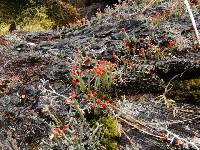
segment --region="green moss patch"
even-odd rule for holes
[[[118,129],[117,121],[111,116],[103,116],[96,120],[94,120],[90,123],[92,124],[96,122],[98,122],[103,125],[101,131],[101,133],[100,133],[102,137],[100,142],[105,146],[107,150],[116,150],[118,145],[117,137],[119,136]]]
[[[176,101],[183,101],[191,103],[196,103],[200,102],[200,78],[196,78],[198,79],[193,79],[181,81],[176,81],[173,83],[173,87],[172,90],[166,95]]]

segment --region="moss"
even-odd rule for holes
[[[92,125],[96,123],[94,122],[98,122],[103,125],[102,127],[101,134],[102,138],[100,142],[101,142],[101,144],[105,146],[107,150],[116,150],[117,148],[118,143],[117,140],[118,135],[119,137],[117,122],[112,116],[104,116],[102,117],[101,117],[92,121],[91,122]]]
[[[181,81],[176,81],[173,83],[173,87],[171,91],[167,94],[167,97],[171,98],[176,101],[183,101],[191,103],[196,103],[200,102],[200,98],[199,100],[200,94],[200,78],[196,78],[198,79],[193,79]]]

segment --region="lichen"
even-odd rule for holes
[[[193,79],[181,81],[176,81],[173,83],[173,87],[171,91],[167,94],[167,97],[169,97],[176,101],[183,101],[191,103],[196,103],[200,102],[200,98],[199,100],[200,94],[200,78],[196,78],[198,79]]]

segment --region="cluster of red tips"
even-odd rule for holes
[[[76,84],[76,79],[74,77],[72,80],[72,85],[75,86]]]
[[[101,106],[103,107],[101,108],[105,108],[107,105],[104,101]]]
[[[102,100],[98,98],[97,100],[96,98],[96,103],[100,103],[101,101]]]
[[[168,48],[172,48],[176,43],[176,40],[174,39],[169,41],[167,46]]]
[[[124,27],[120,28],[120,33],[125,33],[126,31]]]
[[[147,48],[152,48],[153,47],[151,43],[148,43],[147,46]]]
[[[64,100],[64,104],[68,104],[69,102],[67,98],[65,99]]]
[[[72,99],[76,98],[76,92],[74,91],[72,91],[72,93],[70,97]]]
[[[62,129],[60,128],[56,128],[51,131],[51,136],[50,134],[49,138],[51,141],[54,137],[56,140],[59,140],[64,133],[65,135],[64,131],[68,128],[69,128],[69,125],[64,125]]]
[[[110,101],[111,100],[106,100],[108,101],[106,102],[101,102],[103,101],[99,98],[97,98],[95,102],[97,102],[91,105],[91,109],[93,109],[93,110],[97,108],[95,107],[99,108],[97,109],[99,112],[102,107],[103,109],[107,107],[109,105],[106,103]]]
[[[94,67],[94,69],[96,72],[96,76],[99,76],[106,71],[105,67],[102,66],[98,64]]]
[[[140,48],[140,54],[141,56],[145,56],[145,49],[144,48]]]
[[[112,58],[117,58],[117,56],[114,52],[112,55]]]

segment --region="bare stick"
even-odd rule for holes
[[[157,0],[151,0],[149,4],[141,10],[137,11],[136,13],[130,14],[129,15],[129,16],[133,16],[138,15],[144,13],[144,11],[145,11],[154,4]]]
[[[189,0],[184,0],[184,2],[189,13],[190,17],[191,20],[194,28],[195,32],[198,42],[199,45],[200,43],[200,38],[199,33],[196,26],[196,21],[195,23],[194,17],[192,11],[190,7],[190,5],[188,1]]]
[[[125,136],[129,141],[131,144],[132,148],[135,148],[135,145],[131,139],[126,133],[123,129],[122,131]]]

